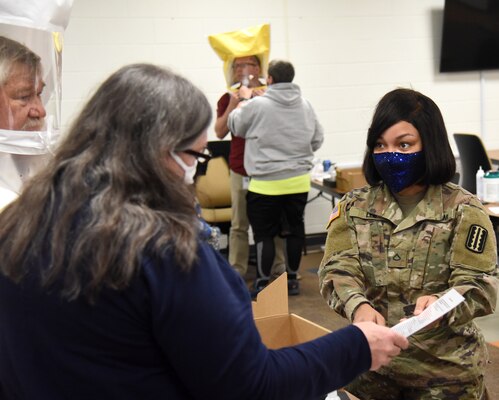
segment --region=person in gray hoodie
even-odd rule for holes
[[[267,82],[269,87],[264,95],[251,98],[251,89],[247,89],[248,93],[242,95],[243,100],[228,117],[228,128],[236,136],[246,139],[244,162],[245,169],[251,178],[247,196],[247,211],[257,249],[257,276],[253,293],[257,293],[267,285],[275,250],[273,238],[278,235],[285,238],[286,246],[288,281],[288,291],[290,295],[299,294],[299,284],[296,278],[305,238],[304,219],[304,211],[310,187],[310,172],[314,152],[323,144],[323,130],[310,103],[302,97],[300,87],[292,82],[295,74],[293,65],[288,61],[274,60],[269,63]]]

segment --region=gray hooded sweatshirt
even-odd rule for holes
[[[293,83],[277,83],[271,85],[264,95],[256,97],[250,100],[243,106],[232,111],[228,120],[228,128],[235,135],[246,139],[244,161],[245,169],[250,177],[260,180],[280,180],[302,175],[308,172],[312,167],[313,153],[323,144],[323,130],[309,102],[302,97],[299,86]]]

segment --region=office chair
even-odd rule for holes
[[[457,133],[453,134],[458,150],[460,156],[462,180],[461,186],[470,192],[476,195],[476,173],[481,166],[484,171],[488,171],[492,169],[491,163],[484,146],[479,136],[472,134]]]
[[[211,152],[212,158],[223,157],[229,166],[230,145],[232,141],[226,140],[217,140],[215,141],[208,141],[207,146],[208,150]],[[198,163],[196,173],[196,177],[201,176],[206,174],[207,163]]]
[[[229,140],[217,140],[213,141],[209,141],[207,145],[207,147],[211,152],[214,158],[221,156],[226,160],[227,164],[229,164],[229,160],[230,148],[231,141]]]
[[[197,177],[195,185],[196,195],[201,208],[201,215],[208,224],[218,226],[223,234],[228,234],[230,229],[232,209],[229,170],[228,164],[223,156],[219,156],[211,159],[207,164],[206,173]]]

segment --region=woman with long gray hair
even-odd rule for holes
[[[0,397],[7,399],[199,399],[310,399],[342,386],[365,370],[379,368],[406,347],[408,341],[388,329],[369,323],[359,323],[300,346],[271,351],[263,345],[252,318],[250,298],[244,282],[223,257],[200,239],[191,181],[197,158],[206,158],[207,128],[211,119],[211,109],[205,96],[187,80],[167,70],[146,63],[122,67],[107,79],[84,107],[48,166],[28,183],[20,197],[0,214]]]

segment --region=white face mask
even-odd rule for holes
[[[59,138],[59,132],[49,129],[42,131],[20,131],[0,129],[0,152],[4,153],[24,155],[38,155],[52,153],[52,149]]]
[[[45,131],[20,131],[0,129],[0,188],[8,190],[15,193],[20,193],[23,184],[45,166],[52,155],[52,149],[55,145],[59,137],[59,131],[48,129]]]
[[[197,164],[197,160],[195,160],[194,164],[190,166],[186,164],[185,163],[178,155],[171,151],[170,150],[170,154],[172,157],[177,163],[184,171],[184,182],[188,185],[190,185],[194,183],[194,177],[196,173]]]

